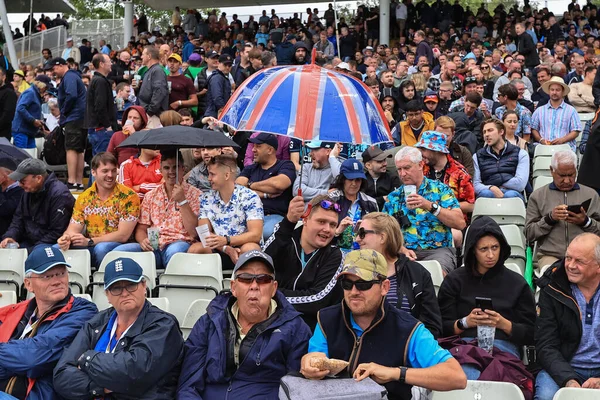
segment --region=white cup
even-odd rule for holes
[[[410,195],[415,194],[417,193],[417,189],[415,185],[404,185],[405,202]],[[408,208],[411,209],[413,208],[407,205]]]

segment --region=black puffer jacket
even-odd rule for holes
[[[539,301],[539,314],[536,321],[535,342],[537,356],[542,368],[547,371],[558,385],[562,388],[570,379],[583,383],[569,362],[579,346],[583,332],[580,309],[575,301],[565,270],[564,261],[558,261],[549,268],[541,279],[537,282],[541,290]]]
[[[471,224],[465,242],[465,266],[457,269],[450,273],[443,281],[438,296],[438,300],[443,321],[443,336],[448,337],[454,335],[454,325],[456,321],[468,315],[475,307],[475,297],[484,297],[492,299],[493,309],[512,323],[512,331],[510,336],[503,331],[496,328],[495,338],[508,341],[518,346],[532,344],[534,339],[535,306],[533,294],[525,280],[521,275],[506,268],[504,264],[510,254],[510,248],[498,224],[488,216],[478,218]],[[483,275],[476,271],[475,247],[479,239],[489,235],[496,237],[500,243],[501,248],[498,262]],[[477,327],[471,327],[460,334],[464,337],[477,337]]]
[[[113,354],[93,350],[98,341],[103,334],[114,311],[112,307],[101,312],[85,324],[72,343],[64,352],[54,371],[54,389],[67,399],[87,399],[96,398],[126,400],[140,399],[147,400],[165,400],[175,398],[179,375],[183,358],[183,340],[178,323],[174,316],[159,309],[147,301],[135,322],[116,346]],[[104,389],[112,390],[112,394],[104,395]]]

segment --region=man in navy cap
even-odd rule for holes
[[[180,377],[177,400],[198,399],[219,399],[227,397],[238,399],[263,398],[269,399],[277,398],[280,379],[289,372],[299,370],[301,357],[307,349],[310,330],[302,320],[301,316],[277,289],[273,259],[258,249],[241,254],[234,268],[230,293],[218,296],[209,304],[207,312],[195,325],[185,345],[186,352]]]
[[[296,178],[296,171],[293,163],[288,160],[278,160],[276,155],[278,147],[278,142],[275,134],[261,133],[249,140],[253,145],[254,163],[245,167],[236,181],[237,184],[250,188],[262,199],[264,211],[263,237],[265,241],[274,232],[276,224],[280,222],[287,213],[288,205],[292,198],[292,184]]]
[[[71,342],[84,323],[94,316],[97,312],[96,306],[87,300],[73,297],[69,289],[68,265],[63,255],[58,249],[48,246],[38,246],[25,261],[24,287],[36,297],[17,304],[0,308],[0,391],[18,399],[60,399],[53,387],[52,370],[65,349]]]
[[[140,264],[129,258],[119,258],[112,261],[106,266],[104,278],[104,288],[109,301],[113,307],[99,313],[87,323],[77,335],[58,363],[54,373],[54,383],[56,391],[66,399],[102,398],[109,393],[115,393],[109,398],[142,398],[147,399],[174,398],[183,354],[183,340],[177,321],[174,316],[159,309],[146,301],[146,284]]]
[[[223,54],[219,56],[217,69],[208,77],[207,84],[207,105],[204,117],[212,117],[217,118],[219,112],[226,104],[231,96],[232,90],[229,78],[233,62],[233,58],[228,54]]]

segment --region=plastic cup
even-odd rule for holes
[[[147,229],[148,238],[152,247],[154,250],[158,250],[159,246],[159,242],[160,232],[159,228],[155,227],[151,228]]]
[[[6,246],[7,249],[17,249],[19,248],[19,244],[15,242],[9,242]]]
[[[489,353],[492,354],[493,347],[495,336],[495,327],[491,326],[478,325],[477,327],[478,347],[482,348]]]
[[[198,235],[204,247],[207,248],[206,239],[210,234],[209,228],[208,224],[202,224],[204,225],[197,226],[196,229]]]
[[[416,194],[417,192],[417,190],[416,185],[404,185],[404,188],[405,200],[412,194]],[[408,209],[412,209],[411,207],[407,205]]]
[[[168,88],[169,94],[171,93],[172,89],[172,82],[170,81],[166,82],[168,83]]]

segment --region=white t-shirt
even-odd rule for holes
[[[406,20],[407,18],[407,9],[406,5],[400,2],[396,7],[396,12],[395,10],[396,15],[396,19],[402,19]]]

